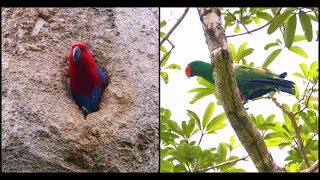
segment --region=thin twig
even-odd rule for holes
[[[168,51],[162,59],[161,59],[160,63],[161,65],[163,61],[169,54],[170,52],[171,54],[171,52],[175,47],[171,42],[169,39],[167,40],[171,45],[171,50],[170,48],[169,52]]]
[[[245,25],[242,21],[243,20],[238,20],[232,13],[231,14],[229,10],[226,11],[236,20],[238,24],[242,24],[245,29],[246,29],[248,35],[250,33],[246,26]]]
[[[307,107],[308,109],[308,104],[311,96],[314,91],[315,91],[314,88],[317,83],[315,83],[312,87],[308,94],[309,94],[309,95],[305,104],[305,107],[299,111],[293,114],[293,116],[295,116],[300,113],[303,112]]]
[[[315,136],[319,135],[318,134],[314,134],[312,138],[310,140],[306,145],[306,149],[308,146]]]
[[[217,168],[221,166],[229,164],[243,160],[245,161],[247,157],[250,157],[248,156],[238,159],[225,162],[212,166],[206,168],[200,169],[196,172],[205,172],[209,170]]]
[[[276,13],[276,14],[269,22],[262,26],[256,29],[250,31],[246,33],[237,34],[233,35],[227,36],[227,38],[232,37],[243,35],[250,33],[251,35],[251,33],[259,30],[262,29],[267,26],[273,21],[276,16],[278,16],[282,8],[279,8],[277,12]]]
[[[303,99],[304,101],[304,99],[306,96],[306,92],[308,87],[310,83],[308,80],[308,83],[305,89],[303,94],[305,95],[299,100],[298,99],[299,104]]]
[[[270,97],[273,102],[281,109],[286,113],[291,121],[291,123],[293,127],[295,134],[296,138],[298,141],[298,148],[301,152],[302,157],[303,157],[304,162],[308,168],[309,167],[310,167],[309,161],[306,155],[307,154],[304,146],[303,143],[298,127],[295,119],[295,115],[287,110],[282,106],[281,106],[279,102],[277,102],[276,98],[272,97]]]
[[[164,37],[161,41],[160,44],[161,45],[168,39],[171,34],[175,29],[182,21],[186,15],[189,9],[190,8],[186,8],[184,12],[180,18],[178,19],[176,23]]]
[[[291,113],[292,112],[290,112],[281,105],[276,99],[276,98],[269,96],[268,98],[272,100],[276,105],[278,107],[287,114],[287,115]]]
[[[306,169],[301,172],[315,172],[317,169],[318,171],[319,165],[318,159],[312,166],[307,169]]]
[[[198,146],[199,146],[201,142],[203,137],[205,134],[206,133],[201,132],[201,136],[199,142],[198,141]]]

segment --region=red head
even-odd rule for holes
[[[84,43],[79,42],[72,44],[71,47],[69,54],[69,71],[71,87],[72,91],[76,92],[76,93],[84,95],[87,95],[91,92],[94,85],[99,79],[99,75],[96,68],[97,66],[91,53],[89,46]]]
[[[185,73],[188,78],[190,78],[192,68],[191,70],[191,67],[187,66],[185,70]]]
[[[78,42],[71,45],[71,49],[69,55],[69,61],[73,61],[69,63],[75,63],[77,64],[82,63],[86,63],[86,58],[83,58],[87,56],[92,56],[89,46],[87,44],[79,42]]]

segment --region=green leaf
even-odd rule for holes
[[[305,78],[301,73],[297,72],[293,73],[293,76],[302,77],[300,78]]]
[[[311,14],[306,14],[308,15],[310,20],[317,22],[318,22],[318,18]]]
[[[276,116],[274,115],[276,114],[271,114],[273,115],[269,115],[265,121],[265,122],[270,123],[273,121]]]
[[[191,136],[192,136],[201,130],[198,128],[197,128],[192,132]]]
[[[258,126],[263,124],[264,122],[264,117],[262,115],[258,115],[257,118]]]
[[[171,52],[166,52],[168,53],[165,53],[162,60],[161,61],[161,67],[164,67],[168,60],[171,55]]]
[[[239,24],[237,24],[234,30],[235,33],[239,33],[240,32],[240,28]]]
[[[227,148],[225,144],[224,143],[220,143],[218,147],[217,153],[220,157],[222,161],[222,162],[226,160],[227,150]]]
[[[235,137],[233,136],[231,136],[230,139],[230,143],[231,151],[234,147]]]
[[[195,119],[196,124],[198,125],[199,129],[203,129],[201,127],[200,119],[197,115],[197,114],[190,110],[187,110],[187,114],[191,119]]]
[[[266,50],[267,50],[271,47],[275,46],[279,46],[279,44],[277,43],[268,43],[270,44],[266,44],[264,48]]]
[[[288,49],[289,48],[292,46],[295,34],[296,28],[297,18],[296,20],[296,16],[295,14],[290,17],[288,22],[285,27],[284,36],[285,45]]]
[[[183,134],[186,138],[190,138],[189,137],[187,134],[188,129],[187,131],[187,125],[186,121],[182,121],[181,125],[183,133]]]
[[[233,61],[236,62],[237,58],[236,55],[237,55],[233,44],[228,44],[229,48],[230,49]]]
[[[294,88],[295,96],[298,100],[300,94],[299,91],[299,89],[297,85],[295,83]]]
[[[167,120],[166,122],[169,126],[171,130],[182,136],[184,136],[184,135],[183,131],[175,121],[171,120]]]
[[[295,103],[292,108],[292,112],[295,112],[293,113],[300,111],[301,107],[302,106],[298,103]],[[298,117],[299,117],[299,116],[298,115]]]
[[[162,45],[160,47],[160,51],[164,53],[168,52],[167,51],[166,48]]]
[[[304,75],[304,77],[308,77],[308,66],[304,63],[300,63],[299,65]]]
[[[284,21],[291,13],[291,11],[289,7],[288,9],[287,9],[281,14],[275,17],[271,23],[270,24],[267,31],[268,34],[272,34],[273,32],[279,28]]]
[[[166,72],[161,72],[160,74],[166,85],[168,82],[168,73]]]
[[[220,129],[224,127],[225,127],[225,123],[224,125],[223,123],[226,119],[227,118],[225,113],[223,113],[225,112],[221,113],[215,117],[211,120],[207,127],[207,131],[210,132]]]
[[[179,65],[175,64],[171,64],[165,69],[176,69],[181,70],[181,67]]]
[[[283,140],[281,139],[277,139],[273,138],[273,139],[266,140],[266,143],[267,147],[272,147],[277,146],[281,143],[282,143]]]
[[[264,139],[266,140],[271,139],[277,138],[281,138],[285,139],[286,137],[283,132],[271,132],[273,133],[268,133],[265,137]]]
[[[312,26],[311,21],[309,17],[304,11],[300,10],[299,15],[300,22],[306,38],[308,41],[309,43],[312,40],[313,36],[312,30]]]
[[[289,50],[307,59],[308,57],[307,53],[300,47],[298,46],[293,46],[289,48]]]
[[[187,172],[187,170],[183,164],[177,164],[174,168],[174,172]]]
[[[168,109],[164,109],[163,114],[163,116],[165,120],[169,120],[172,114],[170,110]]]
[[[170,149],[172,148],[168,147],[164,149],[161,149],[160,154],[160,159],[161,159],[165,158],[168,154],[169,149]]]
[[[162,39],[165,35],[165,33],[164,32],[160,32],[160,36]]]
[[[206,88],[195,88],[188,91],[188,93],[202,92],[213,92],[212,89]]]
[[[263,12],[259,12],[255,15],[258,15],[256,16],[267,21],[269,21],[273,18],[272,17],[269,13]]]
[[[317,70],[318,68],[318,61],[314,61],[310,66],[310,70]]]
[[[282,44],[281,40],[277,38],[276,41],[276,43]]]
[[[172,163],[166,160],[161,159],[160,166],[160,170],[163,172],[173,172],[174,166]]]
[[[187,137],[190,137],[192,132],[193,132],[195,125],[195,119],[190,119],[189,123],[188,124],[186,133]]]
[[[287,142],[283,142],[283,143],[278,144],[278,146],[280,149],[281,150],[285,147],[290,145],[291,144]]]
[[[273,61],[280,53],[282,50],[283,49],[278,49],[274,51],[266,58],[266,59],[263,64],[262,67],[267,68]]]
[[[244,24],[251,24],[253,20],[254,19],[248,18],[250,19],[245,19],[244,22]]]
[[[260,18],[256,17],[253,17],[254,20],[256,24],[260,24]]]
[[[210,102],[207,107],[203,116],[203,120],[202,125],[203,128],[206,128],[211,117],[213,113],[214,109],[214,103],[212,102]]]
[[[227,22],[232,22],[236,20],[229,14],[228,13],[225,17],[224,15],[224,20]]]
[[[160,28],[164,27],[167,23],[165,22],[167,21],[163,20],[160,22]]]
[[[238,172],[245,173],[246,171],[244,169],[231,167],[232,168],[226,169],[228,170],[224,172]]]
[[[248,43],[249,42],[246,42],[242,43],[238,49],[237,55],[237,59],[239,60],[243,58],[244,56],[243,57],[244,53],[244,50],[246,46]]]
[[[252,48],[247,48],[249,49],[245,49],[243,52],[243,58],[249,55],[253,52],[254,49]]]
[[[209,82],[204,79],[200,77],[197,77],[197,82],[201,85],[202,85],[210,89],[215,89],[215,86]]]
[[[193,104],[202,98],[211,94],[213,94],[213,92],[201,92],[197,93],[191,101],[188,102],[191,104]]]
[[[296,42],[306,40],[306,39],[305,35],[295,35],[293,42]]]

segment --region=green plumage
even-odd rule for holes
[[[273,91],[282,91],[290,94],[294,94],[294,83],[290,81],[284,80],[284,79],[287,74],[285,73],[278,75],[265,68],[255,68],[247,66],[241,65],[237,65],[233,66],[236,77],[236,80],[242,97],[244,101],[257,98],[266,94]],[[215,84],[212,72],[212,68],[211,64],[206,62],[200,61],[194,61],[190,63],[186,69],[186,75],[187,73],[187,68],[190,68],[190,77],[194,76],[198,76],[203,78],[209,82]]]

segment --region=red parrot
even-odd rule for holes
[[[78,42],[71,45],[71,49],[69,55],[69,71],[71,91],[72,96],[79,108],[83,111],[85,116],[90,113],[98,111],[101,98],[104,90],[108,84],[108,78],[96,64],[89,47],[87,44]]]

